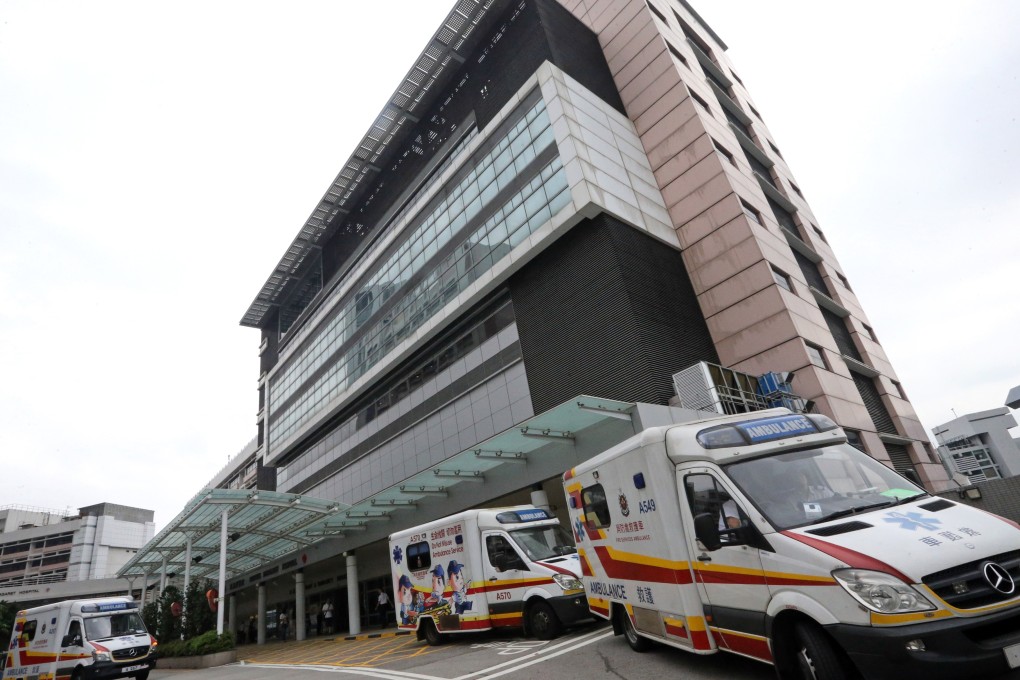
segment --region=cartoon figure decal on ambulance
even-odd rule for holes
[[[474,602],[467,600],[468,594],[468,582],[464,573],[464,565],[453,559],[448,565],[447,570],[449,577],[449,582],[452,589],[452,596],[454,603],[455,614],[461,614],[471,609]]]
[[[405,624],[412,624],[418,613],[414,606],[414,596],[413,587],[410,578],[405,575],[401,575],[398,582],[398,595],[397,599],[400,604],[399,613],[400,623]]]
[[[442,566],[437,564],[431,571],[432,577],[432,589],[430,597],[426,600],[425,604],[426,608],[434,608],[446,602],[444,595],[446,587],[446,580],[444,570]]]

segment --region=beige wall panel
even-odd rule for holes
[[[699,302],[703,315],[707,318],[722,311],[765,288],[774,284],[766,262],[761,261],[725,280],[700,295]]]

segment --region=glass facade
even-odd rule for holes
[[[304,424],[315,418],[323,408],[375,365],[398,343],[413,333],[450,301],[570,202],[566,178],[555,150],[555,142],[544,102],[536,97],[533,103],[521,107],[503,127],[504,133],[481,149],[441,197],[428,206],[406,230],[401,242],[347,297],[337,313],[320,328],[313,339],[291,359],[271,385],[269,422],[272,441],[285,441]]]

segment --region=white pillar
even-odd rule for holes
[[[350,635],[356,635],[361,632],[360,623],[360,613],[358,589],[357,559],[355,553],[345,553],[346,559],[347,586],[349,623],[349,627]],[[336,617],[334,612],[334,621]]]
[[[305,639],[306,633],[305,585],[303,572],[299,570],[294,574],[295,582],[295,633],[297,642]]]
[[[185,634],[185,628],[187,624],[188,616],[188,604],[187,597],[190,580],[191,555],[192,543],[191,536],[188,535],[186,541],[185,560],[184,591],[182,597],[183,612],[182,615],[182,627],[181,638],[183,641]]]
[[[264,583],[259,583],[257,587],[257,644],[262,645],[266,643],[266,599],[267,601],[266,586]]]
[[[160,582],[160,596],[161,596],[166,587],[167,573],[167,558],[165,554],[163,555],[162,564]]]
[[[225,506],[221,515],[221,541],[219,561],[218,595],[217,608],[217,635],[223,634],[224,629],[224,608],[222,604],[225,589],[228,530],[228,510]]]
[[[530,495],[532,505],[543,509],[550,510],[550,504],[546,493],[541,484],[533,484]]]
[[[148,588],[149,578],[149,572],[145,572],[143,575],[143,582],[141,594],[140,599],[140,606],[143,610],[145,608]]]

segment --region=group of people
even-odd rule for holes
[[[306,609],[306,635],[332,635],[334,631],[334,620],[335,610],[331,600],[327,599],[320,606],[316,603],[309,603]],[[385,589],[379,589],[373,606],[379,625],[383,628],[390,624],[393,617],[393,606],[389,596]],[[281,640],[287,640],[291,635],[291,614],[281,606],[277,617],[276,636]],[[247,628],[240,631],[240,638],[250,644],[256,642],[257,638],[258,624],[256,615],[251,615],[247,623]]]

